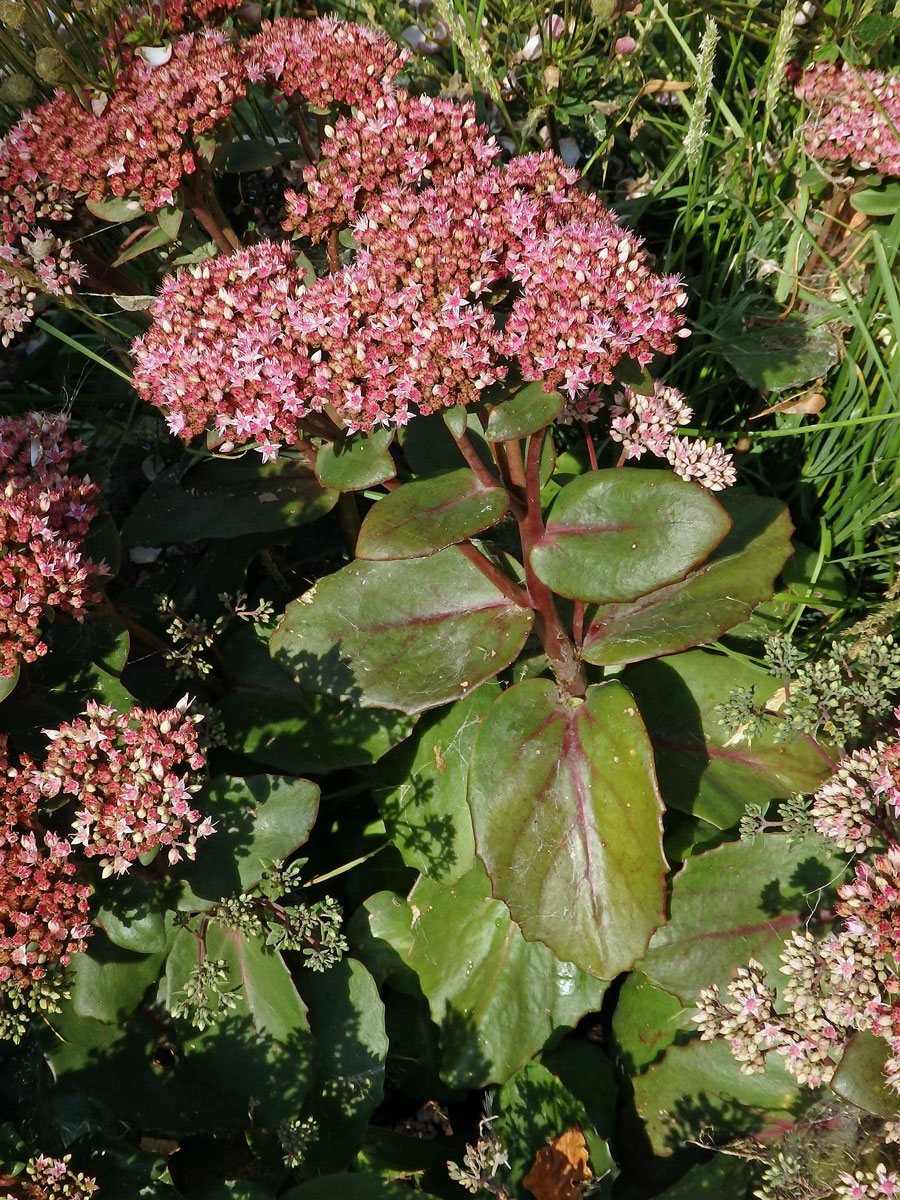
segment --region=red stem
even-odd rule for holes
[[[573,620],[573,638],[575,646],[580,650],[583,642],[584,616],[584,611],[585,607],[583,601],[575,601],[574,605]]]
[[[586,441],[590,463],[592,470],[598,470],[598,462],[588,423],[585,421],[581,421],[581,427]]]
[[[526,608],[530,607],[527,593],[512,581],[493,563],[484,555],[469,541],[457,543],[457,547],[467,560],[471,563],[511,601],[520,607]]]
[[[533,572],[530,562],[531,550],[544,534],[544,528],[540,498],[540,463],[544,434],[532,435],[528,448],[526,468],[526,486],[527,506],[526,513],[518,519],[527,587],[535,613],[536,628],[560,688],[568,697],[583,697],[586,691],[587,683],[576,651],[562,624],[552,592]]]
[[[473,445],[464,431],[459,437],[452,434],[457,445],[466,462],[475,474],[483,486],[493,488],[504,486],[505,482],[497,479],[479,456]],[[524,517],[526,509],[521,499],[507,485],[506,489],[510,497],[510,509],[518,519]]]
[[[332,274],[336,274],[340,269],[339,245],[338,238],[338,229],[332,228],[328,235],[327,250],[327,255],[329,264],[329,268]]]

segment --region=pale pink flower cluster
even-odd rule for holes
[[[695,481],[710,490],[721,490],[736,483],[736,473],[730,456],[721,445],[701,439],[692,440],[676,436],[677,427],[690,423],[692,411],[678,390],[655,380],[653,395],[646,396],[627,387],[615,394],[615,404],[610,407],[610,437],[622,445],[625,459],[640,459],[646,452],[667,460],[676,474],[683,478]],[[599,405],[578,414],[582,420],[593,420]]]
[[[900,1174],[895,1171],[889,1171],[883,1163],[878,1163],[874,1171],[857,1170],[852,1175],[843,1171],[839,1177],[840,1181],[835,1188],[834,1195],[837,1200],[878,1200],[878,1198],[900,1198]]]
[[[60,1159],[40,1155],[26,1162],[23,1176],[17,1177],[15,1191],[7,1192],[0,1200],[87,1200],[98,1191],[95,1179],[71,1170],[69,1166],[70,1155]]]
[[[91,931],[87,920],[90,889],[74,880],[76,868],[71,859],[72,845],[49,831],[34,830],[39,792],[32,779],[29,760],[23,759],[20,769],[9,767],[5,735],[0,735],[0,993],[27,989],[33,981],[41,979],[55,964],[67,965],[72,954],[83,950]]]
[[[283,18],[263,23],[260,32],[248,45],[245,70],[251,82],[276,86],[286,96],[298,96],[315,107],[326,109],[336,105],[354,105],[367,98],[376,98],[384,93],[408,56],[384,33],[371,27],[339,21],[331,16],[309,21]]]
[[[868,1031],[884,1038],[889,1055],[884,1066],[887,1084],[900,1092],[900,910],[900,845],[888,839],[886,851],[856,863],[852,881],[839,885],[835,913],[844,920],[839,928],[818,940],[808,930],[794,932],[782,949],[780,971],[787,977],[778,994],[766,982],[764,969],[755,960],[738,969],[723,1001],[716,986],[702,990],[696,1020],[704,1040],[724,1036],[746,1073],[765,1070],[765,1056],[774,1050],[800,1082],[814,1088],[829,1081],[851,1036],[858,1031]],[[816,827],[843,849],[863,853],[875,844],[887,816],[896,817],[899,794],[894,778],[897,745],[877,744],[874,752],[856,752],[843,761],[836,775],[816,795],[813,808]]]
[[[0,244],[0,345],[5,347],[34,317],[34,304],[39,293],[55,296],[72,293],[74,287],[84,276],[84,266],[72,257],[72,246],[46,229],[36,227],[27,233]]]
[[[843,163],[849,160],[858,168],[895,176],[900,174],[900,75],[887,75],[880,71],[862,71],[848,64],[815,63],[805,70],[795,85],[796,94],[813,110],[804,130],[805,145],[811,156],[828,162]]]
[[[610,437],[623,446],[625,458],[639,460],[647,451],[658,458],[665,458],[671,441],[678,427],[689,424],[694,411],[686,404],[683,393],[656,380],[653,394],[648,396],[627,387],[614,395],[614,403],[610,408]]]
[[[66,433],[66,418],[32,414],[23,420],[0,419],[0,557],[0,677],[13,675],[20,657],[29,663],[47,652],[40,635],[40,623],[47,610],[54,609],[78,616],[86,604],[96,599],[92,578],[107,569],[82,556],[80,545],[97,510],[93,503],[99,490],[88,478],[69,474],[69,464],[76,447]]]
[[[83,717],[46,733],[49,741],[44,766],[31,777],[42,796],[71,798],[83,807],[76,814],[71,844],[82,847],[86,857],[99,856],[104,876],[125,874],[136,859],[165,847],[169,864],[195,857],[197,840],[214,833],[214,823],[193,807],[193,796],[201,787],[193,774],[205,766],[205,755],[198,745],[197,720],[187,715],[187,696],[173,709],[161,712],[137,707],[119,715],[112,707],[90,702]]]
[[[895,821],[900,815],[900,742],[886,742],[878,740],[873,747],[855,750],[841,760],[834,775],[815,793],[810,812],[816,830],[836,843],[840,849],[850,853],[861,854],[874,847],[883,836],[886,816]],[[895,710],[895,716],[900,722],[900,710]]]

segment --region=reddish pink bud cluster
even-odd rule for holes
[[[384,33],[376,29],[326,17],[311,21],[281,18],[273,22],[264,22],[258,35],[249,44],[246,62],[247,75],[251,82],[276,85],[286,97],[296,95],[317,108],[329,108],[335,105],[355,105],[366,99],[381,96],[408,56]]]
[[[795,86],[796,93],[814,111],[804,129],[806,147],[811,156],[829,162],[842,163],[848,160],[862,170],[875,170],[888,175],[900,175],[900,75],[889,76],[879,71],[861,71],[847,63],[840,66],[828,63],[815,63],[805,71]]]
[[[840,849],[850,853],[861,854],[876,845],[887,816],[894,822],[900,817],[900,742],[885,742],[878,740],[873,747],[856,750],[841,760],[834,775],[815,793],[810,813],[817,831],[835,842]],[[894,714],[900,722],[900,708]]]
[[[85,193],[93,201],[136,194],[146,210],[172,203],[181,179],[196,169],[192,140],[229,115],[235,101],[245,92],[241,58],[223,32],[209,30],[199,35],[186,35],[173,41],[171,58],[166,64],[153,67],[137,54],[120,70],[114,95],[94,98],[87,110],[63,90],[19,123],[15,139],[15,157],[8,160],[7,186],[19,187],[22,182],[49,177],[62,192]]]
[[[16,1192],[8,1192],[1,1200],[87,1200],[98,1191],[96,1181],[80,1172],[73,1172],[68,1165],[70,1156],[60,1160],[40,1155],[27,1162],[23,1176],[16,1178]]]
[[[75,615],[96,596],[91,586],[91,576],[106,570],[81,556],[81,543],[97,510],[92,503],[100,490],[86,478],[68,474],[69,462],[76,447],[66,433],[66,420],[62,417],[46,418],[33,414],[24,420],[0,419],[0,544],[4,549],[0,561],[0,677],[14,674],[19,656],[29,662],[46,653],[46,646],[40,639],[39,625],[45,609],[52,608]]]
[[[187,716],[187,697],[174,709],[161,712],[136,707],[121,715],[109,707],[90,702],[83,717],[47,733],[49,744],[43,768],[32,775],[34,784],[45,797],[72,797],[84,807],[76,814],[72,843],[82,847],[87,857],[100,856],[104,875],[126,873],[137,858],[167,847],[169,864],[195,856],[196,841],[214,832],[214,824],[192,807],[192,796],[200,787],[189,774],[205,766],[205,756],[198,744],[196,720]]]
[[[35,817],[39,792],[31,777],[30,763],[24,758],[20,769],[8,767],[5,736],[0,734],[0,991],[28,988],[32,981],[41,979],[55,964],[67,965],[72,954],[83,950],[90,931],[87,921],[89,889],[72,881],[76,866],[70,861],[71,845],[49,831],[42,832]]]

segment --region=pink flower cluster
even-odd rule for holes
[[[0,677],[13,675],[20,657],[29,663],[47,652],[38,628],[45,610],[52,608],[78,616],[85,604],[96,599],[91,577],[106,570],[81,556],[81,543],[97,510],[93,503],[99,490],[89,479],[69,474],[69,463],[76,446],[66,434],[66,418],[31,415],[24,420],[0,419],[0,661]]]
[[[16,1178],[16,1192],[7,1192],[0,1200],[87,1200],[98,1191],[96,1181],[80,1172],[73,1172],[68,1165],[70,1156],[60,1160],[40,1155],[26,1162],[24,1175]]]
[[[349,431],[405,422],[413,415],[473,401],[511,369],[576,396],[610,380],[623,355],[645,364],[656,352],[673,353],[686,297],[677,279],[653,276],[637,240],[617,226],[598,200],[575,187],[579,176],[550,154],[528,156],[497,166],[498,146],[476,122],[473,107],[398,93],[361,104],[351,116],[340,117],[324,145],[321,161],[305,169],[306,193],[289,193],[286,227],[318,241],[350,225],[358,249],[354,260],[304,289],[284,250],[267,244],[165,283],[153,313],[154,327],[135,344],[135,383],[143,396],[166,412],[171,430],[188,438],[211,424],[233,444],[255,438],[267,459],[283,443],[297,440],[296,420],[323,409]],[[265,354],[271,357],[277,382],[266,376]],[[506,301],[510,309],[498,320],[498,305]]]
[[[236,100],[244,93],[245,83],[240,55],[222,31],[208,30],[201,34],[183,36],[173,41],[170,61],[154,68],[136,53],[120,70],[114,94],[93,98],[87,110],[63,89],[33,113],[26,115],[15,129],[6,165],[6,186],[16,188],[48,178],[61,194],[85,193],[93,201],[136,194],[145,209],[152,210],[171,203],[183,177],[196,169],[192,140],[228,116]]]
[[[283,227],[319,242],[328,232],[351,226],[367,207],[367,201],[387,187],[447,186],[466,169],[487,168],[500,155],[500,147],[476,121],[474,106],[425,96],[417,98],[400,91],[360,105],[356,113],[338,119],[330,136],[324,141],[319,162],[304,169],[305,195],[286,192],[287,219]]]
[[[193,796],[201,787],[190,775],[205,766],[205,756],[198,744],[197,719],[187,716],[187,696],[173,709],[161,712],[136,707],[121,715],[110,707],[90,702],[84,716],[47,733],[49,744],[43,767],[32,774],[32,782],[44,797],[71,797],[83,807],[76,814],[71,844],[82,847],[86,857],[99,856],[104,875],[126,873],[136,859],[165,847],[170,865],[185,857],[194,860],[197,840],[214,833],[214,823],[191,806]]]
[[[260,32],[248,45],[246,72],[251,82],[277,86],[286,97],[297,95],[314,107],[326,109],[336,105],[354,105],[365,99],[381,96],[408,56],[384,33],[373,28],[325,17],[310,21],[283,18],[263,23]]]
[[[849,160],[861,170],[876,170],[887,175],[900,175],[900,75],[888,75],[879,71],[861,71],[848,64],[815,63],[805,70],[795,85],[795,93],[814,110],[804,129],[805,145],[811,157],[840,164]]]
[[[837,1186],[834,1193],[836,1200],[878,1200],[878,1198],[900,1198],[900,1173],[890,1170],[882,1163],[878,1163],[874,1171],[857,1170],[852,1175],[843,1171],[839,1177],[840,1181]]]
[[[246,250],[168,275],[151,313],[154,325],[131,349],[137,361],[133,381],[140,395],[165,410],[170,432],[187,440],[211,426],[233,443],[257,440],[265,459],[274,457],[281,444],[297,441],[297,419],[309,411],[310,377],[314,368],[300,327],[303,281],[288,245],[262,242]]]
[[[72,293],[74,287],[84,276],[84,266],[72,257],[72,248],[69,243],[58,238],[46,229],[36,227],[20,237],[0,243],[0,345],[5,346],[33,319],[35,301],[39,292],[55,296]]]
[[[787,978],[779,993],[766,983],[764,968],[755,960],[738,970],[723,1001],[716,986],[701,991],[697,1021],[703,1039],[725,1036],[746,1074],[765,1070],[765,1055],[774,1050],[800,1082],[814,1088],[829,1081],[850,1037],[858,1031],[873,1032],[884,1039],[890,1052],[884,1068],[888,1085],[900,1092],[900,978],[895,967],[900,958],[900,844],[889,840],[885,851],[856,863],[852,881],[839,885],[835,913],[844,920],[840,928],[817,940],[809,931],[794,932],[781,951],[781,971]],[[816,827],[843,849],[863,853],[875,844],[878,830],[885,830],[885,818],[896,818],[900,792],[893,778],[900,744],[877,743],[874,751],[856,752],[842,762],[836,775],[815,795],[812,811]]]
[[[40,980],[55,964],[67,965],[72,954],[83,950],[90,930],[87,918],[90,889],[74,881],[75,865],[71,860],[71,844],[49,831],[42,831],[36,817],[39,792],[31,778],[30,763],[23,759],[21,769],[9,768],[5,736],[0,735],[0,993],[26,990],[34,980]]]

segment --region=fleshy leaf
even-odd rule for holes
[[[461,697],[508,666],[518,655],[530,629],[534,613],[509,599],[453,546],[428,558],[382,563],[353,563],[320,581],[312,592],[291,604],[269,643],[273,659],[305,688],[367,707],[377,706],[414,714]]]
[[[373,789],[388,832],[406,862],[428,877],[453,884],[471,869],[476,855],[471,815],[466,799],[469,762],[474,741],[484,715],[499,694],[499,685],[489,682],[469,696],[430,718],[423,718],[413,737],[385,761],[378,777],[391,785]]]
[[[615,1046],[615,1059],[630,1077],[640,1074],[650,1065],[662,1058],[669,1046],[681,1035],[684,1041],[684,1005],[669,993],[653,986],[641,971],[633,970],[626,978],[620,992],[612,1019],[612,1030]]]
[[[305,1167],[323,1172],[339,1169],[349,1164],[360,1148],[369,1118],[382,1099],[385,1061],[388,1045],[384,1024],[384,1006],[373,978],[360,962],[346,958],[320,975],[309,973],[303,984],[315,1046],[313,1063],[314,1091],[312,1110],[318,1125],[318,1135],[303,1158]]]
[[[308,1025],[306,1007],[280,954],[265,945],[261,937],[245,935],[213,921],[206,930],[207,957],[224,962],[229,976],[224,989],[233,991],[237,1001],[235,1010],[221,1015],[217,1024],[200,1032],[185,1024],[186,1034],[180,1038],[180,1049],[195,1078],[212,1086],[228,1106],[248,1121],[251,1108],[253,1122],[273,1125],[283,1118],[285,1111],[297,1113],[311,1085],[312,1041]],[[166,965],[166,977],[161,988],[166,1006],[170,1010],[181,997],[182,989],[197,961],[197,938],[190,930],[183,930],[177,935]]]
[[[6,699],[13,691],[18,681],[20,672],[20,664],[17,662],[12,674],[5,676],[0,676],[0,702]]]
[[[861,1109],[884,1119],[896,1120],[900,1112],[900,1095],[886,1083],[884,1071],[886,1059],[893,1057],[886,1042],[871,1032],[864,1031],[853,1034],[829,1085],[836,1095]]]
[[[682,480],[670,472],[608,469],[593,472],[574,479],[561,490],[553,503],[544,534],[531,551],[531,565],[539,579],[562,596],[593,603],[621,604],[681,580],[694,567],[705,561],[732,528],[730,518],[712,495],[697,484]]]
[[[536,433],[558,417],[563,407],[563,396],[558,392],[545,390],[543,382],[537,381],[525,385],[510,398],[495,405],[492,409],[488,419],[485,435],[488,441],[497,442],[520,438]]]
[[[350,492],[373,486],[393,478],[396,474],[396,467],[388,448],[393,438],[394,430],[376,429],[369,433],[340,434],[333,443],[328,443],[319,450],[315,466],[315,475],[322,487],[334,489],[339,492]]]
[[[228,640],[222,651],[225,664],[235,681],[235,688],[221,701],[220,710],[230,748],[241,751],[263,766],[291,773],[322,772],[374,763],[410,734],[416,719],[390,710],[351,708],[337,700],[300,689],[271,659],[266,642],[252,629],[244,627]]]
[[[794,793],[812,794],[831,773],[826,755],[799,734],[781,743],[776,740],[776,722],[748,744],[747,739],[732,739],[717,719],[716,706],[726,700],[732,687],[755,687],[755,701],[761,706],[779,688],[779,681],[742,660],[697,650],[630,667],[622,678],[635,698],[653,744],[660,787],[666,805],[695,815],[723,830],[735,827],[750,802],[766,807],[770,801],[785,799]]]
[[[423,557],[468,538],[497,523],[508,509],[508,494],[503,487],[490,488],[482,485],[473,471],[464,468],[406,484],[382,499],[370,510],[362,524],[356,550],[357,558],[369,560],[391,560]]]
[[[164,952],[148,955],[133,953],[112,944],[102,932],[95,932],[89,941],[87,950],[72,957],[68,978],[74,1011],[80,1016],[93,1018],[105,1022],[121,1022],[137,1007],[148,988],[157,978],[165,958]]]
[[[371,933],[390,942],[416,973],[441,1034],[443,1080],[452,1087],[477,1086],[504,1081],[527,1063],[560,1025],[574,1025],[586,1012],[599,1009],[605,985],[580,971],[573,963],[560,961],[544,944],[525,941],[504,904],[491,898],[489,882],[480,864],[452,886],[421,878],[405,903],[385,892],[367,902]]]
[[[253,456],[230,462],[221,459],[204,462],[180,477],[172,470],[163,472],[138,501],[122,528],[122,541],[125,546],[159,546],[211,538],[230,538],[244,534],[268,532],[305,524],[329,512],[338,499],[338,492],[322,488],[310,470],[299,462],[286,457],[269,464],[258,463]]]
[[[775,1057],[771,1056],[765,1074],[744,1075],[725,1040],[695,1041],[670,1048],[663,1059],[633,1080],[635,1108],[643,1120],[646,1135],[655,1154],[664,1157],[677,1153],[703,1133],[713,1133],[717,1140],[780,1125],[790,1119],[799,1102],[799,1086]]]
[[[724,991],[736,967],[753,957],[777,977],[781,947],[793,930],[804,928],[818,905],[824,904],[823,890],[839,881],[844,863],[823,838],[812,837],[797,845],[781,834],[766,834],[752,842],[730,842],[688,859],[673,881],[669,922],[655,933],[646,956],[638,965],[652,983],[678,997],[685,1005],[696,1002],[701,988],[716,984]]]
[[[527,938],[544,942],[560,957],[605,980],[631,967],[644,952],[651,934],[664,920],[664,860],[661,841],[662,806],[656,784],[650,742],[630,694],[618,681],[589,688],[583,704],[562,703],[552,682],[538,678],[517,684],[503,693],[488,712],[479,731],[470,766],[469,792],[478,852],[487,867],[495,896],[505,902]]]
[[[631,602],[603,605],[594,612],[584,640],[583,655],[587,661],[599,665],[623,664],[674,653],[715,640],[723,633],[747,619],[756,606],[772,596],[776,577],[791,553],[790,537],[792,528],[786,508],[777,500],[731,490],[720,499],[733,518],[735,526],[707,562],[681,580],[644,595]]]
[[[248,890],[261,880],[266,863],[285,859],[306,842],[318,814],[319,788],[307,780],[264,775],[243,778],[220,776],[214,779],[195,800],[201,810],[216,822],[216,832],[198,845],[196,860],[185,865],[182,871],[194,896],[206,900],[216,900]]]

